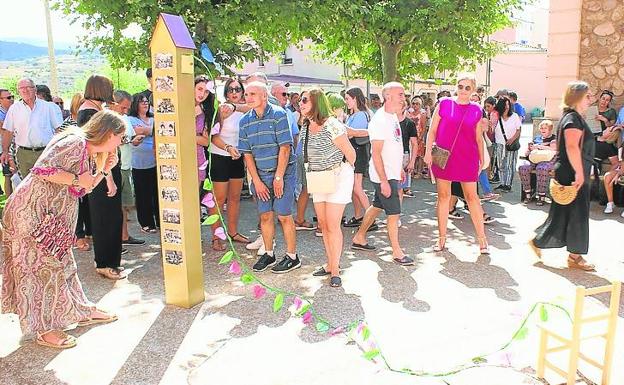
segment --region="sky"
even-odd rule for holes
[[[2,27],[0,31],[0,40],[17,41],[27,42],[33,44],[47,46],[47,37],[43,0],[0,0],[0,4],[2,4]],[[71,26],[68,19],[59,11],[51,11],[52,23],[52,31],[55,43],[55,48],[67,48],[68,45],[76,45],[80,36],[84,35],[84,29],[76,24]]]

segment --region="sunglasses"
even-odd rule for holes
[[[283,96],[281,97],[287,97],[288,95],[288,93],[284,92],[280,94]]]
[[[467,91],[471,91],[472,89],[473,88],[469,85],[465,86],[461,84],[458,84],[457,86],[458,90],[463,90],[465,89]]]
[[[227,93],[238,93],[243,91],[242,87],[230,87],[227,89]]]
[[[150,102],[146,99],[144,99],[139,101],[141,103],[146,103],[146,104]]]
[[[303,104],[307,104],[309,100],[309,98],[308,97],[304,97],[300,99],[300,103]]]
[[[65,104],[62,102],[55,102],[55,104],[59,106],[63,106]]]
[[[128,135],[123,135],[121,140],[121,144],[129,144],[131,141]]]
[[[13,97],[15,96],[11,95],[6,97],[1,97],[0,99],[5,99],[12,100],[15,98]]]

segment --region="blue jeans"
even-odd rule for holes
[[[492,189],[489,182],[488,177],[487,171],[486,170],[482,170],[479,176],[479,183],[480,183],[483,190],[484,194],[488,194],[492,193]]]

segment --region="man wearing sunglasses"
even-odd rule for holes
[[[0,89],[0,127],[2,127],[8,111],[14,101],[14,97],[9,90],[4,89]],[[3,175],[5,176],[4,187],[4,191],[7,196],[11,194],[12,190],[11,179],[13,172],[11,168],[15,169],[15,164],[11,165],[7,164],[3,166]]]
[[[63,122],[61,111],[56,104],[37,98],[35,82],[28,78],[19,79],[17,86],[21,99],[12,105],[7,112],[2,131],[2,153],[0,160],[3,164],[9,164],[12,157],[8,151],[14,137],[17,148],[16,155],[18,172],[22,178],[26,177],[58,128]]]

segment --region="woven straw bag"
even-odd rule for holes
[[[575,186],[569,186],[563,185],[558,182],[553,178],[550,180],[549,191],[551,196],[553,200],[557,203],[561,205],[567,205],[573,202],[576,198],[578,191]]]

